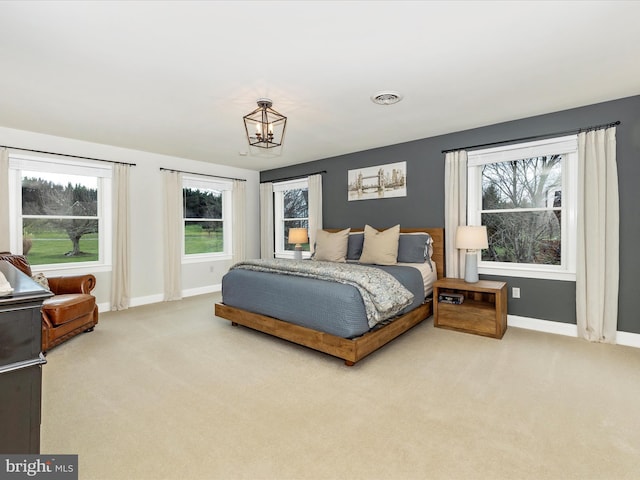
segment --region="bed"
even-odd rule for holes
[[[348,232],[349,245],[345,263],[335,266],[340,272],[353,269],[382,270],[381,274],[371,273],[374,290],[404,291],[401,285],[398,289],[375,285],[378,277],[391,276],[411,292],[411,302],[405,299],[372,321],[370,307],[361,286],[351,284],[350,280],[328,281],[323,278],[303,278],[307,273],[271,272],[273,264],[301,265],[305,269],[321,268],[324,262],[306,261],[247,261],[248,265],[234,265],[222,280],[222,302],[215,304],[215,316],[231,321],[234,326],[242,325],[343,359],[349,367],[432,315],[431,283],[444,275],[444,228],[399,229],[401,242],[413,241],[428,234],[432,242],[423,264],[403,262],[399,255],[397,265],[359,265],[355,258],[364,258],[365,252],[357,252],[357,238],[368,233],[366,225],[365,230],[326,230],[318,233],[335,236]],[[316,255],[321,251],[319,241],[316,245]],[[380,297],[378,292],[374,294],[374,304]],[[368,277],[360,272],[350,276]],[[388,307],[384,294],[381,303]],[[415,277],[420,278],[419,287]],[[352,244],[356,246],[352,252]]]

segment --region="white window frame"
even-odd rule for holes
[[[304,178],[286,181],[273,184],[274,198],[274,224],[275,246],[275,258],[294,258],[294,251],[283,248],[286,244],[284,236],[285,232],[284,225],[284,195],[286,191],[300,189],[309,189],[308,178]],[[311,258],[311,252],[303,251],[302,258]],[[301,217],[300,220],[309,220],[308,217]]]
[[[482,166],[486,164],[517,160],[555,154],[563,154],[562,173],[561,257],[561,265],[537,265],[482,261],[479,251],[478,268],[480,274],[573,281],[576,279],[577,214],[578,202],[577,186],[578,180],[578,168],[577,135],[560,137],[468,152],[468,174],[467,178],[468,208],[467,216],[469,225],[481,225],[482,201]]]
[[[232,220],[232,196],[233,182],[213,177],[184,174],[182,181],[182,189],[189,188],[197,188],[217,190],[222,192],[222,211],[223,237],[223,251],[219,252],[188,254],[185,253],[185,229],[184,231],[185,219],[183,210],[183,218],[180,226],[181,230],[182,246],[182,263],[186,264],[193,263],[199,263],[208,261],[231,260],[233,255],[232,248],[233,231]],[[213,220],[220,221],[219,219],[201,219],[204,220]]]
[[[113,164],[105,162],[84,161],[65,157],[42,154],[34,155],[19,153],[9,152],[9,197],[10,247],[12,252],[22,253],[22,171],[88,176],[95,176],[98,181],[98,225],[99,257],[98,261],[33,265],[33,270],[51,275],[82,274],[112,271],[112,180]]]

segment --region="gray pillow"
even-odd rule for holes
[[[430,261],[432,250],[432,240],[429,234],[425,233],[418,233],[416,234],[401,234],[399,239],[398,252],[398,262],[403,263],[423,263],[426,261]]]
[[[354,233],[349,235],[348,244],[347,256],[347,260],[359,260],[361,255],[364,241],[364,233]]]

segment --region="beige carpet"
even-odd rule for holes
[[[102,314],[97,328],[50,351],[43,371],[42,454],[79,454],[80,479],[589,479],[640,479],[640,349],[588,343],[577,339],[510,328],[502,341],[435,328],[428,320],[353,367],[346,367],[341,360],[216,319],[211,312],[219,294]]]

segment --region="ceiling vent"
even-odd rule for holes
[[[393,91],[382,91],[372,95],[371,100],[375,103],[381,105],[391,105],[399,102],[404,98],[400,93]]]

